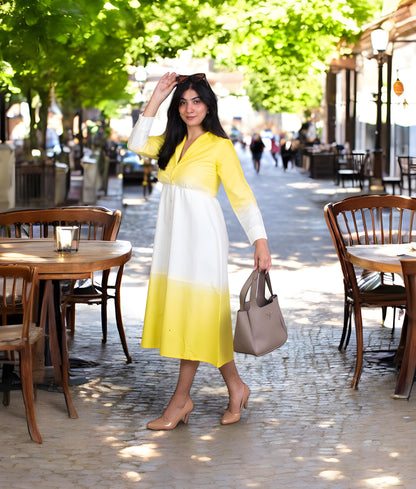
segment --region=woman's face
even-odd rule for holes
[[[197,92],[192,89],[187,89],[183,94],[180,100],[179,105],[179,112],[180,116],[187,126],[188,127],[196,127],[201,126],[204,119],[208,111],[208,107],[200,98]]]

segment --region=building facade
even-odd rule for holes
[[[358,43],[354,46],[353,55],[346,58],[333,59],[328,70],[326,88],[327,142],[345,145],[356,151],[375,151],[377,142],[377,111],[381,113],[380,130],[380,148],[382,152],[382,174],[398,175],[397,156],[416,156],[416,93],[413,89],[413,83],[416,77],[416,0],[402,0],[394,11],[373,22],[364,29]],[[372,32],[380,28],[388,33],[388,43],[385,51],[375,51],[371,40]],[[378,108],[378,99],[380,95],[381,101]]]

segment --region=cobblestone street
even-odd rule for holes
[[[131,188],[123,196],[119,179],[112,181],[107,195],[98,202],[110,208],[122,207],[123,215],[119,239],[132,241],[133,259],[126,265],[122,289],[123,320],[133,363],[126,365],[110,303],[109,336],[106,346],[101,344],[101,321],[99,307],[77,305],[75,336],[69,340],[70,357],[87,361],[72,370],[72,396],[80,419],[68,419],[63,394],[43,388],[37,392],[36,413],[44,444],[38,445],[30,440],[27,430],[21,391],[12,391],[10,407],[0,406],[1,425],[0,442],[0,487],[12,489],[93,489],[137,488],[144,489],[278,489],[353,489],[416,488],[416,475],[413,449],[416,437],[416,391],[408,401],[392,399],[397,372],[390,358],[400,336],[401,318],[393,335],[391,315],[382,328],[380,310],[364,311],[364,367],[358,391],[349,387],[354,371],[355,341],[353,337],[346,352],[338,352],[343,316],[343,288],[341,271],[323,216],[324,203],[345,197],[331,181],[313,180],[299,169],[276,168],[269,154],[264,155],[260,175],[255,174],[248,151],[238,150],[243,168],[263,214],[273,260],[271,279],[287,323],[289,340],[282,348],[260,359],[236,353],[236,362],[241,375],[251,390],[248,406],[238,424],[221,427],[220,420],[228,401],[226,388],[217,368],[201,364],[192,389],[194,408],[187,425],[181,424],[172,432],[153,432],[146,429],[146,423],[160,415],[172,394],[176,381],[178,361],[159,357],[157,352],[139,348],[159,193],[156,187],[148,201],[142,198],[141,189]],[[232,311],[237,312],[239,291],[253,266],[252,250],[221,188],[219,199],[223,207],[230,238],[229,276]]]

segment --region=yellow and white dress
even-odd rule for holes
[[[252,192],[246,181],[232,142],[208,132],[200,136],[188,149],[179,161],[185,140],[178,145],[165,170],[159,170],[158,179],[163,185],[160,200],[154,243],[153,257],[141,346],[147,348],[157,348],[162,356],[207,362],[219,367],[233,359],[233,343],[227,269],[228,251],[228,237],[223,214],[216,196],[222,181],[233,209],[245,231],[251,244],[259,238],[267,238],[261,215]],[[149,136],[153,117],[140,117],[129,139],[128,148],[144,157],[157,158],[165,136]]]

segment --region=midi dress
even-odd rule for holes
[[[165,169],[158,172],[158,179],[163,185],[161,192],[153,248],[153,252],[141,346],[145,348],[157,348],[161,356],[207,362],[219,368],[233,359],[233,341],[227,268],[228,254],[228,236],[224,217],[216,195],[222,182],[230,202],[251,244],[260,238],[267,238],[261,214],[253,194],[245,179],[237,154],[231,141],[206,132],[197,138],[180,159],[186,138],[179,144]],[[165,136],[149,136],[154,118],[141,116],[135,126],[128,142],[129,149],[143,156],[157,159]]]

